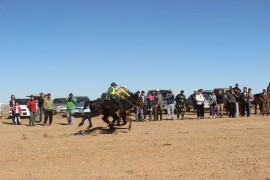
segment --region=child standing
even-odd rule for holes
[[[21,125],[20,120],[20,115],[22,111],[20,105],[19,107],[18,102],[15,102],[15,106],[13,107],[14,117],[15,115],[14,119],[14,123],[12,124],[17,125],[15,124],[20,125]]]

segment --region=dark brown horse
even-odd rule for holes
[[[252,104],[254,104],[255,110],[255,115],[257,115],[257,110],[259,104],[260,113],[261,111],[262,113],[262,105],[261,96],[260,98],[261,94],[254,94],[253,96],[254,100],[253,100]]]
[[[118,112],[119,112],[119,108],[117,104],[111,101],[102,99],[96,99],[98,100],[86,102],[85,107],[89,106],[91,113],[85,115],[82,120],[78,125],[79,127],[83,125],[85,120],[88,119],[89,123],[88,130],[92,127],[91,117],[96,117],[100,115],[103,115],[102,120],[107,123],[110,128],[113,129],[113,126],[115,122],[119,119]],[[128,111],[135,106],[145,107],[144,106],[146,105],[144,103],[136,102],[133,95],[126,99],[121,99],[120,102],[122,103],[123,109],[123,113],[120,115],[124,122],[125,125],[128,119],[129,123],[129,131],[131,128],[132,119],[128,117],[128,115],[127,111]],[[111,124],[109,120],[108,120],[109,116],[113,116],[113,120]]]

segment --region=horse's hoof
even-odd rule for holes
[[[90,125],[86,128],[89,129],[93,126],[91,125]]]
[[[81,122],[80,124],[79,122],[78,127],[82,126]]]

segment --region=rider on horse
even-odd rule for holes
[[[110,100],[117,104],[119,109],[119,114],[120,116],[123,112],[123,109],[122,104],[119,99],[120,95],[116,90],[116,88],[117,84],[114,82],[112,82],[110,87],[109,87],[105,98],[106,100]]]
[[[122,87],[118,88],[117,92],[119,95],[121,99],[126,99],[131,96],[129,95],[131,94],[127,93],[127,91],[126,86],[120,86]]]

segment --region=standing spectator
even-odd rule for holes
[[[33,94],[32,96],[31,94],[30,99],[27,103],[27,108],[29,109],[30,113],[29,126],[35,126],[36,116],[36,105],[37,107],[36,103],[36,99],[35,101]]]
[[[154,100],[152,102],[152,111],[150,111],[149,116],[149,120],[153,119],[152,118],[153,113],[154,115],[154,121],[155,121],[159,118],[157,117],[158,107],[158,96],[157,91],[152,91],[154,98]]]
[[[197,106],[196,95],[198,94],[196,89],[195,91],[194,89],[194,92],[192,96],[191,95],[191,99],[193,104],[194,114],[196,114],[197,110]]]
[[[267,88],[268,93],[270,90],[270,81],[269,84]]]
[[[253,94],[252,93],[252,89],[250,88],[248,88],[249,100],[249,107],[248,105],[249,109],[249,112],[251,112],[250,107],[251,109],[251,105],[254,100]]]
[[[198,94],[196,96],[197,114],[197,119],[200,119],[198,118],[203,119],[204,117],[204,103],[205,99],[202,93],[202,89],[201,88],[198,92]]]
[[[41,91],[40,96],[38,99],[39,114],[39,122],[41,125],[42,121],[42,115],[44,112],[44,106],[43,108],[44,100],[44,96],[42,92]]]
[[[9,103],[10,107],[12,110],[12,124],[16,125],[15,124],[15,112],[13,110],[14,106],[15,108],[16,99],[14,95],[11,95],[11,99]]]
[[[237,83],[236,82],[234,89],[235,93],[239,90],[241,91],[240,87],[239,89],[239,84]]]
[[[237,94],[236,103],[236,116],[237,118],[240,113],[241,108],[242,110],[241,105],[241,90],[239,89],[238,88],[235,92],[236,96]]]
[[[223,116],[223,111],[225,99],[225,96],[222,90],[219,90],[218,94],[216,95],[217,101],[217,118],[220,114],[221,119]]]
[[[150,91],[148,96],[147,97],[147,109],[148,111],[152,111],[152,103],[154,99],[154,95],[152,91]]]
[[[154,104],[156,109],[157,101],[153,101],[155,100],[154,91],[150,91],[147,97],[147,108],[149,115],[149,121],[153,120],[152,119],[153,111],[153,106]]]
[[[244,117],[245,115],[245,111],[247,111],[247,117],[251,116],[250,115],[250,109],[249,104],[250,106],[249,101],[250,99],[248,91],[247,93],[247,89],[245,86],[243,89],[243,93],[241,95],[241,102],[242,106],[241,111],[241,116]]]
[[[70,93],[68,98],[66,99],[67,105],[67,116],[66,114],[67,118],[68,124],[71,125],[74,123],[74,116],[75,112],[74,111],[75,107],[75,103],[77,103],[77,102],[76,98],[74,98],[72,93]]]
[[[260,96],[260,98],[262,102],[262,111],[263,117],[266,113],[267,117],[270,113],[270,92],[269,88],[267,92],[266,89],[263,89],[263,91]]]
[[[181,89],[180,94],[177,95],[175,99],[176,103],[177,117],[178,120],[180,115],[180,113],[182,117],[182,121],[184,118],[186,101],[186,96],[184,94],[184,90],[182,90]]]
[[[209,96],[210,111],[210,118],[215,118],[215,113],[217,101],[217,99],[214,91],[213,90],[212,95]]]
[[[143,100],[143,101],[145,104],[146,105],[143,109],[144,122],[146,120],[147,110],[147,99],[145,95],[145,91],[143,89],[141,92],[141,96]]]
[[[136,109],[135,120],[137,122],[142,122],[144,121],[143,114],[143,108],[136,106],[135,109]],[[143,98],[142,98],[140,90],[139,92],[138,90],[135,94],[135,101],[139,103],[142,103],[143,102]]]
[[[20,118],[21,112],[22,112],[21,108],[18,104],[18,102],[15,102],[15,106],[14,106],[12,111],[14,112],[14,117],[15,115],[14,120],[14,125],[17,125],[15,124],[20,125],[21,125]]]
[[[236,98],[238,97],[235,93],[234,89],[231,89],[231,92],[227,92],[227,98],[229,105],[229,117],[232,118],[236,118]]]
[[[157,107],[157,111],[155,115],[156,116],[155,119],[158,120],[158,112],[160,116],[160,120],[162,120],[163,106],[163,102],[164,100],[162,95],[159,90],[159,89],[156,90],[157,94],[157,98],[156,96],[157,100],[157,104],[158,102]]]
[[[174,120],[174,101],[175,97],[171,89],[169,89],[169,95],[168,93],[166,98],[167,102],[167,120],[169,120],[169,116],[171,115],[171,120]]]
[[[202,106],[203,110],[202,108],[203,116],[204,119],[205,107],[205,103],[204,105],[205,101],[203,101]],[[201,89],[201,93],[204,97],[203,89]]]
[[[46,99],[44,99],[44,103],[43,105],[45,114],[44,121],[44,125],[46,125],[48,118],[49,116],[49,126],[53,125],[52,124],[53,118],[53,110],[54,106],[53,102],[51,98],[51,94],[49,92],[46,97]]]

